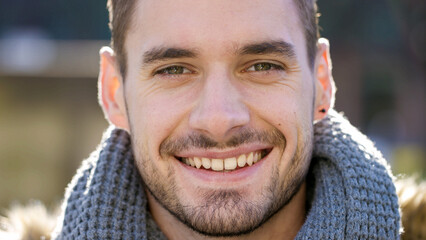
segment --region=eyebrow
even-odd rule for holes
[[[235,53],[238,55],[263,55],[270,54],[283,55],[288,58],[292,59],[296,57],[294,45],[284,41],[264,41],[266,42],[255,43],[249,44],[237,49]],[[192,49],[178,48],[170,47],[172,48],[162,47],[156,47],[149,50],[143,54],[143,64],[151,64],[158,61],[162,61],[171,59],[186,58],[194,58],[198,56],[198,52]]]
[[[154,62],[161,61],[169,59],[182,58],[193,58],[197,56],[198,55],[196,51],[194,50],[178,48],[177,48],[156,47],[148,51],[143,54],[143,61],[141,61],[145,64],[150,64]]]
[[[242,47],[241,49],[237,50],[237,53],[241,55],[261,55],[272,54],[283,55],[288,58],[292,59],[296,57],[295,50],[294,46],[290,43],[283,41],[267,41],[263,42],[257,43],[247,45]]]

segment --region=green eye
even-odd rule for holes
[[[186,68],[182,66],[171,66],[157,71],[155,74],[162,74],[177,75],[191,72]]]
[[[269,63],[258,63],[254,65],[254,70],[257,71],[266,71],[271,69],[272,67],[273,66]]]
[[[173,67],[169,67],[165,69],[165,73],[170,74],[182,74],[184,72],[184,68],[180,66],[171,66]]]
[[[284,68],[280,66],[272,63],[264,62],[259,62],[261,63],[256,63],[250,66],[246,71],[250,72],[259,71],[279,70],[281,70]]]

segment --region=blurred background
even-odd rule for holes
[[[97,102],[97,76],[99,64],[98,52],[101,46],[109,44],[108,14],[105,1],[68,0],[0,0],[0,210],[6,209],[13,201],[24,203],[31,199],[39,199],[51,207],[62,199],[65,188],[82,160],[94,150],[108,125]],[[321,35],[330,39],[333,64],[333,72],[337,87],[336,109],[345,113],[352,123],[373,139],[391,165],[395,174],[416,174],[426,179],[425,121],[426,86],[425,82],[426,60],[426,1],[422,0],[338,0],[319,0]]]

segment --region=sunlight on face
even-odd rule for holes
[[[188,0],[152,1],[139,1],[126,42],[129,65],[124,87],[127,110],[135,158],[142,177],[155,202],[150,202],[151,211],[156,218],[156,204],[199,233],[214,236],[227,236],[240,235],[254,230],[289,203],[303,182],[309,165],[312,146],[312,111],[314,95],[312,75],[308,65],[303,30],[299,27],[297,12],[292,1],[214,1],[192,1]]]

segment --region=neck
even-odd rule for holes
[[[291,201],[255,231],[245,235],[226,238],[227,237],[222,237],[218,238],[201,235],[188,227],[181,222],[160,205],[151,194],[147,190],[149,209],[155,221],[161,230],[166,236],[170,240],[186,239],[191,240],[200,239],[213,240],[217,239],[224,240],[247,240],[262,239],[266,240],[279,239],[287,240],[288,239],[294,239],[304,222],[306,213],[306,183],[303,183],[298,192],[294,196]]]

